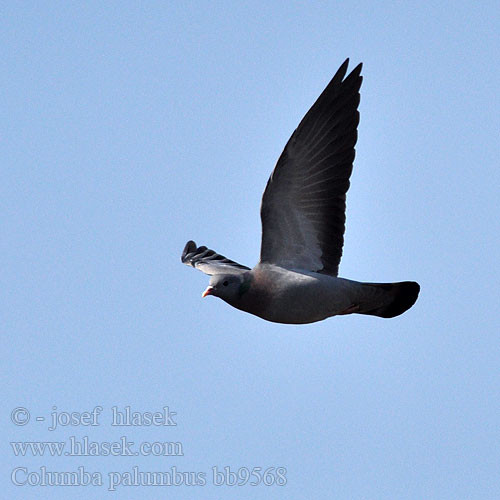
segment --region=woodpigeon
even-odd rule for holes
[[[285,147],[268,181],[261,204],[262,236],[260,262],[252,269],[237,263],[203,246],[198,247],[192,240],[187,243],[181,257],[182,262],[211,276],[209,285],[201,296],[213,295],[220,298],[234,307],[273,322],[292,324],[312,323],[332,316],[356,313],[388,318],[400,315],[412,306],[417,299],[420,288],[417,282],[381,283],[366,283],[337,277],[342,252],[345,223],[345,203],[355,152],[357,137],[359,91],[362,81],[360,64],[346,77],[348,58],[342,65],[293,133]]]

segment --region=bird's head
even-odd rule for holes
[[[251,284],[251,275],[248,273],[228,274],[221,274],[213,275],[210,280],[209,285],[203,293],[201,297],[205,297],[211,295],[218,297],[230,303],[233,303],[239,300],[248,290]]]

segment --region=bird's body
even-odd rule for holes
[[[397,285],[409,288],[410,294],[415,292],[415,286],[410,282],[394,284],[376,284],[360,282],[304,270],[291,270],[269,264],[258,264],[255,268],[242,275],[242,280],[248,286],[240,286],[237,294],[225,294],[223,285],[218,296],[235,308],[251,313],[272,322],[291,324],[302,324],[320,321],[332,316],[354,313],[377,315],[383,317],[392,317],[403,312],[400,305],[393,309],[386,307],[390,304],[394,305],[394,292]],[[215,291],[218,281],[224,283],[224,275],[219,275],[211,285]]]
[[[221,297],[227,302],[238,309],[248,312],[257,311],[260,317],[276,323],[291,323],[298,324],[319,321],[348,308],[350,304],[349,297],[355,294],[355,282],[322,274],[305,271],[287,269],[269,264],[263,264],[256,266],[250,273],[251,285],[246,292],[229,298]],[[320,309],[312,307],[317,303],[325,304],[325,308]]]
[[[210,284],[202,296],[211,295],[219,297],[234,307],[273,322],[292,324],[312,323],[336,315],[357,313],[389,318],[399,315],[412,306],[417,299],[420,287],[416,282],[384,283],[365,283],[341,278],[336,275],[342,252],[345,216],[345,201],[355,153],[354,148],[357,138],[359,90],[362,81],[360,64],[345,79],[348,61],[346,61],[292,134],[266,186],[261,205],[261,216],[263,229],[260,262],[252,269],[230,260],[203,246],[199,248],[192,240],[187,243],[181,258],[184,263],[211,275]]]
[[[345,310],[354,302],[350,299],[356,297],[356,282],[309,271],[291,270],[269,264],[259,264],[250,273],[251,285],[246,292],[227,298],[221,297],[232,306],[247,312],[257,311],[260,317],[269,321],[281,323],[303,324],[322,320],[330,316],[336,315]],[[323,308],[314,307],[319,303],[324,304]]]

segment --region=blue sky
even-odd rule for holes
[[[500,395],[498,293],[499,26],[497,2],[280,2],[11,2],[3,6],[0,31],[1,128],[2,314],[2,487],[6,498],[164,499],[481,499],[497,497],[500,486]],[[340,275],[363,281],[417,280],[422,288],[418,303],[404,315],[390,320],[352,315],[305,326],[274,325],[236,310],[215,298],[200,299],[208,277],[181,264],[179,256],[188,238],[252,267],[257,262],[260,243],[259,202],[268,177],[290,134],[345,58],[364,63],[357,156],[348,197],[346,240]],[[16,456],[10,442],[67,442],[71,436],[96,442],[181,442],[184,456]],[[172,471],[205,472],[205,486],[109,486],[110,472],[121,478],[129,471]],[[283,486],[213,486],[212,467],[237,471],[285,467],[287,483]],[[21,483],[30,472],[35,481],[42,467],[57,472],[84,470],[101,474],[103,486],[15,486],[9,477],[17,467]],[[111,426],[112,406],[143,412],[175,411],[176,426]],[[49,432],[51,414],[87,413],[102,406],[99,426],[61,426]],[[15,425],[10,414],[14,408],[27,408],[32,418],[26,425]]]

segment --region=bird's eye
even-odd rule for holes
[[[228,284],[229,284],[227,280],[223,282],[223,286],[228,286]]]

